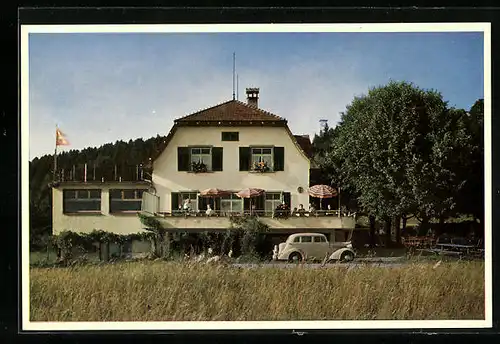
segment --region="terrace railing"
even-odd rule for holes
[[[56,175],[56,181],[61,182],[94,182],[125,181],[140,181],[148,179],[151,179],[152,170],[141,164],[135,165],[114,165],[108,164],[104,166],[95,166],[92,164],[87,164],[87,168],[85,168],[85,164],[81,164],[58,168]]]
[[[180,209],[172,212],[156,212],[157,215],[165,217],[173,216],[174,217],[220,217],[243,216],[249,216],[251,215],[263,217],[280,218],[313,217],[339,217],[339,212],[338,210],[328,211],[330,210],[310,212],[307,211],[299,213],[293,213],[289,211],[274,211],[258,210],[248,211],[250,210],[240,211],[212,210],[208,214],[206,210],[184,210]],[[355,217],[357,213],[344,212],[340,214],[341,217]],[[150,201],[143,201],[143,204]]]

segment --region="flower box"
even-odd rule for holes
[[[207,165],[202,162],[192,162],[192,172],[197,173],[203,173],[208,172]]]
[[[265,161],[260,161],[262,162],[255,162],[253,166],[252,167],[252,171],[264,173],[264,172],[268,172],[271,170]]]

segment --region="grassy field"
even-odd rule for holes
[[[480,262],[465,262],[443,263],[435,268],[430,264],[410,264],[397,268],[364,267],[348,270],[340,266],[317,269],[308,269],[300,266],[288,269],[270,268],[244,269],[232,267],[145,261],[94,266],[83,266],[68,268],[30,268],[31,309],[30,313],[32,321],[184,321],[226,320],[233,321],[258,320],[355,320],[378,319],[404,320],[419,319],[431,320],[440,319],[484,319],[484,264]]]

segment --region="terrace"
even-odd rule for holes
[[[341,213],[337,210],[322,210],[295,212],[288,210],[276,210],[275,207],[261,207],[257,206],[250,208],[245,206],[245,200],[239,200],[239,206],[237,200],[231,202],[231,207],[225,204],[224,199],[220,199],[215,204],[215,209],[208,212],[201,209],[207,209],[203,205],[207,200],[203,198],[199,198],[191,203],[191,209],[186,211],[181,208],[170,212],[159,211],[159,197],[148,192],[143,192],[142,207],[141,212],[146,215],[153,216],[158,219],[165,228],[194,229],[210,228],[213,229],[228,229],[231,225],[231,218],[250,215],[257,216],[261,222],[276,230],[282,229],[315,230],[354,228],[356,223],[356,213]],[[279,202],[272,202],[273,205]]]

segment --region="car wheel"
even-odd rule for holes
[[[297,252],[294,252],[289,256],[288,261],[291,263],[295,263],[300,262],[304,259],[303,258],[301,254]]]
[[[345,262],[350,262],[354,260],[354,254],[352,252],[346,251],[344,252],[343,252],[341,256],[340,261]]]

